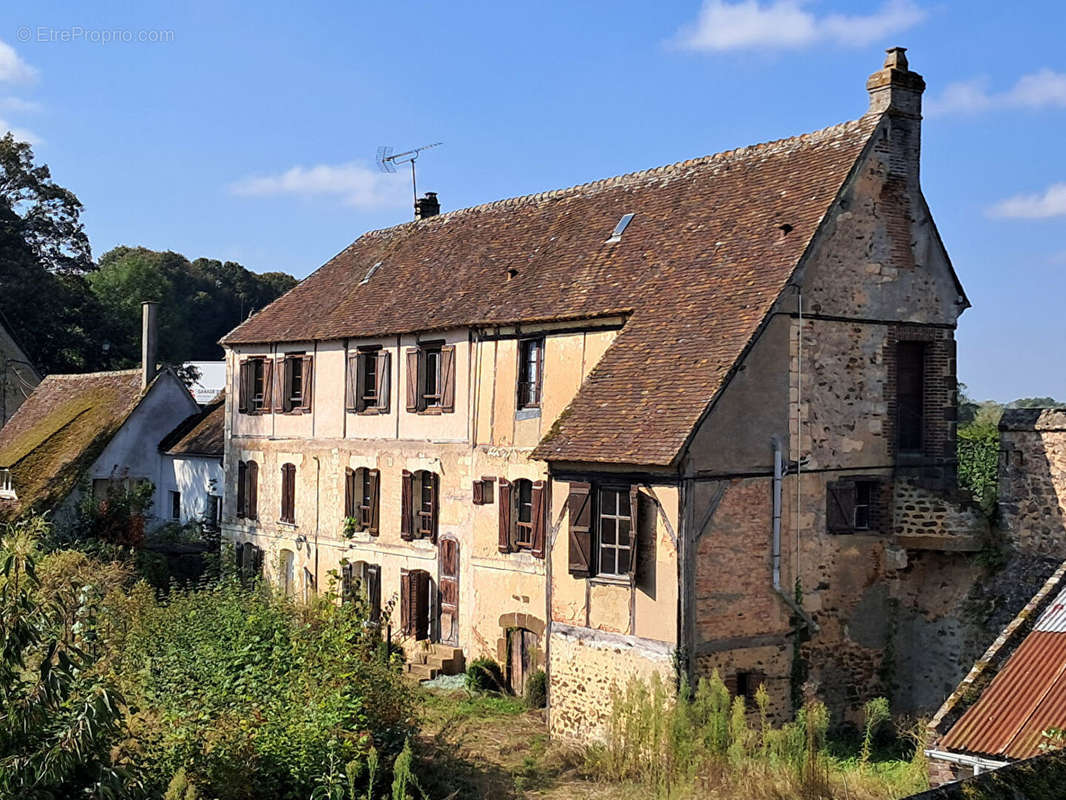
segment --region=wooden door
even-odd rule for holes
[[[508,631],[508,677],[512,691],[517,695],[524,695],[526,682],[533,671],[533,663],[534,655],[537,645],[537,636],[531,631],[520,628],[515,628]]]
[[[401,618],[403,633],[417,640],[424,640],[429,638],[429,596],[430,578],[429,573],[423,570],[406,571],[401,570]]]
[[[440,642],[455,646],[459,644],[458,606],[459,602],[459,546],[457,540],[450,538],[441,538],[439,548],[440,630]]]

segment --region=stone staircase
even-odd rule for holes
[[[431,680],[441,675],[455,675],[465,671],[465,659],[461,649],[447,645],[424,641],[415,643],[407,655],[406,671],[411,677],[420,681]]]

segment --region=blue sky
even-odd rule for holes
[[[1062,145],[1066,120],[1066,3],[900,0],[844,3],[837,0],[662,0],[658,2],[419,3],[147,2],[8,2],[0,16],[0,125],[29,137],[57,180],[78,194],[96,256],[123,243],[238,261],[258,271],[282,269],[302,278],[365,230],[401,222],[411,216],[408,177],[380,175],[372,164],[377,145],[408,146],[443,141],[419,161],[419,188],[438,191],[444,210],[555,188],[825,127],[861,115],[866,108],[865,77],[880,66],[885,46],[901,44],[927,83],[922,183],[942,235],[974,306],[959,321],[959,376],[979,399],[1066,394],[1063,322],[1066,317],[1066,162]]]

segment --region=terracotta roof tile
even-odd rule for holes
[[[818,132],[547,193],[504,200],[366,234],[300,284],[222,339],[225,345],[383,335],[477,325],[587,318],[612,313],[631,314],[626,325],[533,456],[540,459],[669,465],[784,286],[879,120],[875,115]],[[605,241],[625,213],[636,214],[618,244]],[[372,266],[381,265],[367,283],[361,283]]]

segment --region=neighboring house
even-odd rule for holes
[[[587,184],[438,215],[434,197],[420,200],[420,220],[364,235],[299,285],[223,338],[227,361],[225,534],[292,595],[325,589],[331,572],[363,586],[375,608],[395,597],[399,635],[499,659],[517,690],[537,667],[548,670],[551,733],[579,737],[601,734],[613,698],[630,678],[687,671],[693,679],[720,670],[733,690],[750,698],[765,683],[774,716],[786,716],[806,672],[835,711],[853,711],[878,692],[892,634],[891,594],[927,573],[904,569],[911,557],[935,574],[980,545],[981,515],[955,501],[955,325],[968,303],[936,231],[918,183],[922,78],[909,70],[901,47],[868,82],[870,108],[860,119],[816,132]]]
[[[0,518],[11,519],[30,511],[47,512],[59,522],[71,519],[84,488],[102,499],[113,482],[151,482],[156,489],[147,522],[151,525],[168,519],[167,498],[158,492],[163,473],[164,458],[158,446],[164,435],[201,410],[184,385],[168,368],[155,373],[154,332],[146,338],[144,363],[153,366],[123,371],[47,376],[0,431]],[[154,319],[154,304],[146,304],[145,317]]]
[[[198,403],[205,405],[210,403],[221,394],[225,386],[226,376],[226,361],[194,361],[185,363],[183,367],[191,367],[195,369],[199,376],[190,387],[190,391]]]
[[[10,419],[40,381],[40,377],[24,352],[4,326],[0,318],[0,428]]]
[[[931,782],[935,785],[969,777],[1066,746],[1066,565],[1065,561],[983,655],[930,722],[931,739],[926,754],[929,760]]]
[[[162,454],[162,469],[157,491],[160,499],[163,518],[180,524],[199,523],[215,529],[220,523],[224,483],[223,462],[224,448],[224,396],[218,396],[199,413],[184,421],[161,441],[158,448]]]

